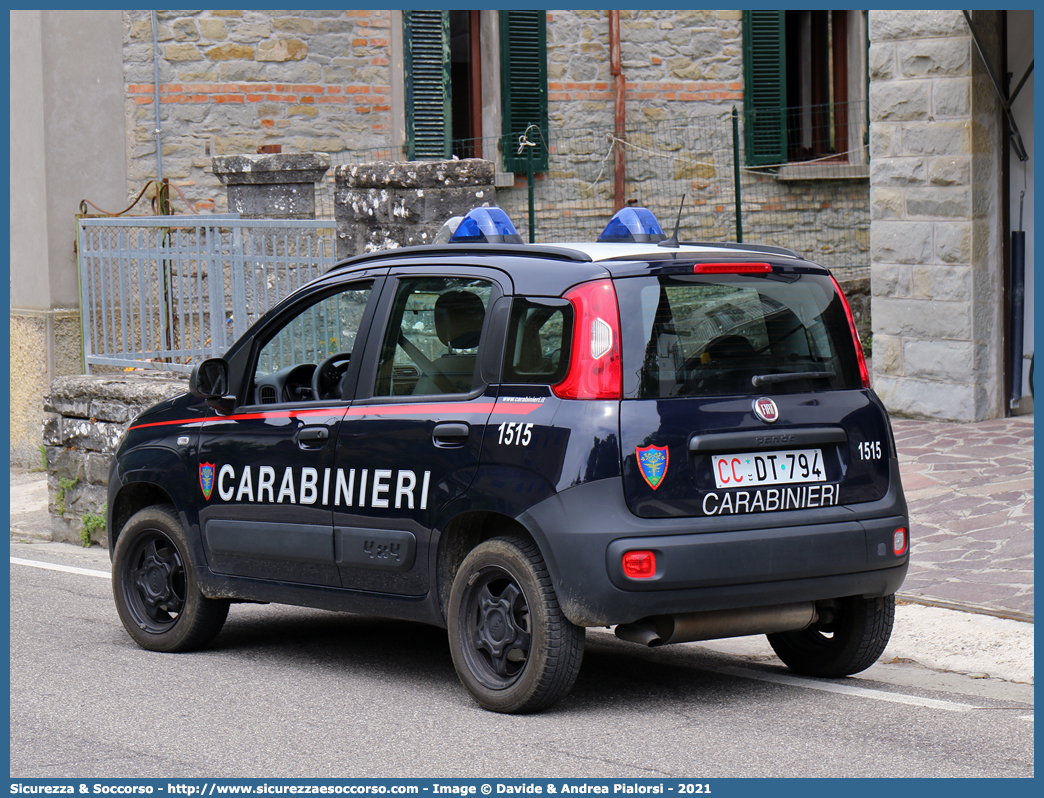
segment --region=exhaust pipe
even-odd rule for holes
[[[631,623],[616,625],[615,635],[624,640],[652,647],[678,643],[751,635],[801,630],[816,622],[818,618],[813,601],[793,604],[762,607],[731,609],[647,617]]]

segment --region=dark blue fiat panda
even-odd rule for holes
[[[595,244],[524,245],[502,210],[481,207],[449,226],[438,244],[353,257],[279,303],[221,357],[198,363],[186,394],[151,408],[131,422],[111,467],[107,513],[115,602],[128,634],[145,649],[172,652],[200,648],[219,634],[232,602],[275,602],[430,623],[447,628],[453,661],[466,690],[486,709],[517,713],[543,709],[568,694],[580,668],[587,626],[614,626],[618,637],[647,646],[764,633],[784,664],[803,674],[836,678],[864,670],[878,658],[890,637],[896,592],[908,569],[908,516],[889,419],[872,389],[847,301],[828,270],[781,248],[730,244],[677,244],[645,209],[629,208],[616,215]]]

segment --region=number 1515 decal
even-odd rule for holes
[[[498,425],[498,444],[509,445],[528,446],[531,440],[531,435],[532,423],[511,423],[505,422]]]

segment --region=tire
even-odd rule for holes
[[[833,618],[827,617],[805,630],[779,633],[767,635],[768,641],[780,659],[793,671],[806,675],[829,678],[839,678],[863,671],[877,661],[887,645],[893,626],[895,606],[893,595],[867,599],[857,596],[837,600],[834,604]]]
[[[114,547],[112,570],[113,593],[120,618],[129,635],[144,649],[165,652],[180,652],[198,649],[210,642],[221,630],[229,610],[229,601],[208,599],[198,589],[189,559],[186,539],[173,505],[146,507],[130,518],[121,531]]]
[[[562,612],[541,554],[533,543],[519,536],[493,538],[476,546],[464,560],[454,579],[449,600],[448,624],[451,653],[460,681],[483,708],[504,713],[526,713],[544,709],[566,696],[575,682],[582,660],[586,630],[571,623]]]

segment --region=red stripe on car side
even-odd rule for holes
[[[429,415],[442,413],[459,415],[467,413],[492,413],[504,415],[527,415],[542,405],[535,403],[475,402],[471,403],[368,405],[347,408],[345,415],[356,417],[421,414]],[[206,419],[180,419],[136,425],[128,429],[139,429],[151,427],[178,425],[192,426],[207,423],[218,423],[226,421],[240,421],[273,418],[292,418],[331,414],[343,410],[337,407],[301,410],[278,410],[213,417]]]

